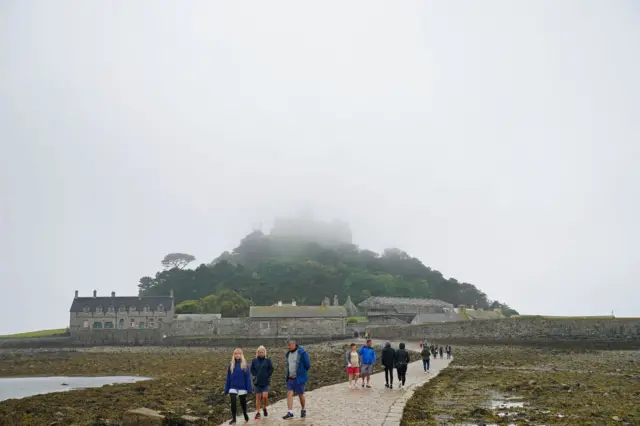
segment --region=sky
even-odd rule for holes
[[[67,326],[73,293],[136,295],[138,279],[161,269],[160,260],[169,252],[188,252],[204,263],[235,247],[257,222],[267,228],[275,216],[291,216],[304,209],[323,221],[338,217],[351,223],[355,243],[370,250],[399,247],[446,275],[472,284],[525,314],[640,316],[640,119],[640,8],[635,1],[371,1],[166,1],[4,0],[0,2],[0,226],[0,334]]]

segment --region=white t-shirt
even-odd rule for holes
[[[246,395],[248,393],[247,390],[241,390],[233,389],[229,389],[229,394],[231,394]]]

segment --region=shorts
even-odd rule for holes
[[[352,375],[359,374],[360,368],[358,367],[347,367],[347,369],[346,370],[348,375]]]
[[[270,389],[269,385],[262,386],[256,385],[254,385],[254,393],[257,395],[263,393],[268,393]]]
[[[292,391],[297,395],[303,395],[305,391],[305,383],[297,383],[296,379],[291,379],[293,380],[287,380],[287,391]]]
[[[373,365],[371,364],[362,364],[362,365],[360,369],[360,374],[363,375],[371,375],[373,371]]]

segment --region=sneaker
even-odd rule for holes
[[[387,382],[385,385],[386,388],[389,388],[389,384]]]
[[[362,385],[363,389],[365,387],[365,383],[363,381]]]
[[[392,389],[393,389],[393,385],[390,385],[389,388]]]
[[[301,412],[300,416],[301,418],[305,418],[306,416],[306,409],[302,409]]]
[[[249,417],[247,413],[244,413],[244,416],[245,422],[249,422]]]
[[[287,412],[287,414],[283,416],[283,419],[290,419],[294,417],[294,416],[291,412]]]
[[[231,420],[229,423],[229,425],[235,425],[236,423],[236,421],[235,420]]]
[[[261,415],[260,412],[257,412],[254,417],[254,420],[259,420],[261,419]]]
[[[263,412],[264,417],[267,417],[268,416],[268,412],[266,408],[265,409],[264,407]]]
[[[371,385],[367,384],[366,387],[367,388],[371,388]]]

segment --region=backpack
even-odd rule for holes
[[[407,366],[406,354],[406,350],[398,350],[397,352],[396,367],[400,367],[401,368]]]

